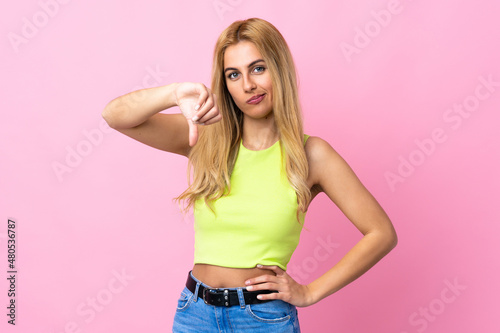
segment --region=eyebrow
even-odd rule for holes
[[[249,68],[255,64],[259,62],[264,62],[264,60],[263,59],[259,59],[257,60],[256,60],[252,62],[248,65],[248,69]],[[225,69],[224,72],[225,73],[229,70],[237,70],[237,68],[229,67]]]

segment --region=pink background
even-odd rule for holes
[[[13,2],[1,11],[1,79],[0,248],[0,331],[5,332],[169,332],[179,293],[192,266],[193,244],[192,216],[183,217],[171,199],[185,190],[187,159],[147,147],[103,125],[101,112],[109,100],[133,90],[183,81],[210,83],[212,52],[217,37],[232,21],[257,16],[272,22],[287,39],[298,68],[306,133],[324,138],[344,157],[391,217],[399,236],[399,246],[364,276],[314,306],[298,309],[303,332],[401,333],[424,332],[500,332],[498,320],[499,228],[498,192],[500,97],[499,1],[339,1],[331,2],[220,0],[188,1],[31,1]],[[288,267],[299,282],[308,283],[332,267],[362,236],[323,193],[311,205],[299,246]],[[16,220],[16,327],[7,324],[7,219]]]

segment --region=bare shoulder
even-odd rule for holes
[[[330,144],[330,143],[323,139],[319,137],[315,136],[310,136],[307,140],[305,145],[305,149],[307,157],[312,160],[319,159],[324,156],[333,153],[337,153]]]
[[[305,146],[306,158],[307,156],[309,167],[309,177],[314,185],[320,185],[328,175],[332,176],[338,173],[342,169],[350,169],[350,168],[345,161],[329,142],[317,136],[310,136],[307,140]]]

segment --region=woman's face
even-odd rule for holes
[[[246,41],[241,41],[236,44],[227,47],[224,57],[224,72],[225,80],[228,90],[239,109],[248,117],[257,119],[264,118],[272,112],[272,84],[271,77],[266,64],[260,53],[252,42]],[[253,102],[250,100],[254,98]]]

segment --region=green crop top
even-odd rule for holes
[[[206,206],[203,199],[198,199],[194,206],[195,251],[194,256],[194,264],[201,263],[234,268],[249,268],[254,267],[258,264],[267,265],[276,265],[285,270],[293,252],[298,244],[305,214],[301,213],[298,221],[296,215],[298,206],[296,193],[289,183],[284,166],[284,158],[282,166],[280,145],[278,141],[270,147],[264,150],[254,151],[245,148],[240,140],[239,151],[231,177],[231,193],[216,200],[213,205],[216,215]],[[304,135],[304,145],[309,136]]]

